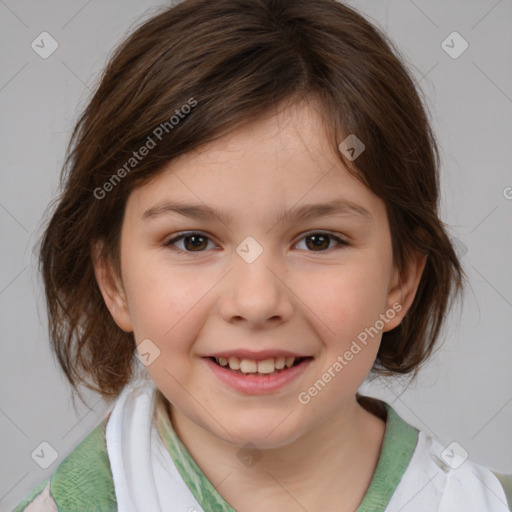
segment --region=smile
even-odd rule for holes
[[[306,358],[300,357],[288,356],[290,357],[265,358],[267,359],[257,361],[253,359],[233,357],[226,358],[224,357],[212,357],[211,359],[220,366],[241,374],[264,375],[273,375],[300,363]]]
[[[227,354],[203,357],[203,359],[214,375],[221,383],[238,392],[248,395],[259,395],[275,392],[290,386],[307,368],[314,359],[309,356],[293,356],[289,354],[276,354],[273,358],[270,353],[250,354],[239,354],[238,357],[232,354]]]

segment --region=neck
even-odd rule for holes
[[[238,511],[260,510],[262,503],[285,507],[289,511],[294,499],[297,509],[354,510],[361,501],[369,485],[379,458],[385,427],[385,421],[365,409],[355,400],[346,404],[342,410],[317,427],[285,446],[259,451],[261,457],[255,465],[243,466],[237,456],[240,448],[224,441],[192,422],[168,403],[169,418],[177,434],[200,468],[225,499]],[[339,509],[340,499],[347,508]],[[247,502],[248,495],[254,502],[253,506]]]

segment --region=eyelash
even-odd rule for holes
[[[192,235],[199,235],[211,241],[208,236],[200,232],[190,231],[182,233],[163,244],[171,250],[181,255],[184,254],[198,254],[206,252],[206,250],[200,251],[189,251],[176,248],[174,244]],[[330,249],[319,251],[306,251],[313,254],[318,253],[325,253],[333,249],[345,247],[350,245],[348,242],[328,232],[320,231],[311,231],[305,234],[304,234],[297,244],[304,239],[316,235],[322,235],[330,237],[333,240],[337,242],[338,246]]]

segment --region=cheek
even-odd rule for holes
[[[342,346],[356,337],[362,330],[375,324],[386,306],[387,290],[387,281],[384,276],[385,270],[379,265],[364,265],[362,261],[357,265],[349,265],[335,269],[318,276],[315,280],[315,286],[311,286],[306,302],[317,315],[324,325],[326,333],[329,339],[333,339]]]
[[[311,416],[323,417],[326,411],[336,412],[339,407],[352,400],[353,396],[371,370],[377,355],[381,338],[381,325],[377,323],[385,309],[386,281],[382,275],[383,269],[378,266],[362,265],[347,266],[318,278],[319,286],[310,298],[313,311],[317,314],[310,317],[323,344],[323,353],[319,357],[314,379],[308,383],[308,388],[302,390],[309,401],[307,406]]]
[[[128,297],[129,311],[134,328],[135,337],[138,343],[144,339],[148,338],[152,340],[164,351],[180,352],[187,347],[199,327],[198,316],[201,310],[201,299],[212,286],[208,279],[199,278],[197,273],[183,267],[171,267],[158,261],[144,262],[140,258],[136,264],[131,266],[126,265],[126,288]],[[183,335],[188,332],[188,336]]]
[[[183,396],[183,386],[190,389],[192,381],[191,352],[202,324],[201,317],[204,313],[204,303],[200,300],[211,287],[205,283],[201,285],[191,273],[161,268],[159,272],[154,265],[151,270],[131,274],[130,288],[132,300],[130,304],[130,310],[136,343],[145,343],[152,354],[152,359],[146,369],[155,383],[174,404],[176,397]]]

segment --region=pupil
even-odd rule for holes
[[[189,236],[185,237],[185,245],[189,246],[189,244],[187,244],[187,241],[192,241],[192,248],[201,248],[201,244],[205,244],[204,243],[205,238],[203,236],[199,235],[200,236],[194,235]],[[191,247],[186,247],[189,248]]]
[[[306,238],[309,240],[313,240],[313,247],[320,248],[322,248],[322,242],[325,246],[325,242],[327,242],[327,248],[329,244],[328,236],[327,238],[325,235],[312,235]]]

